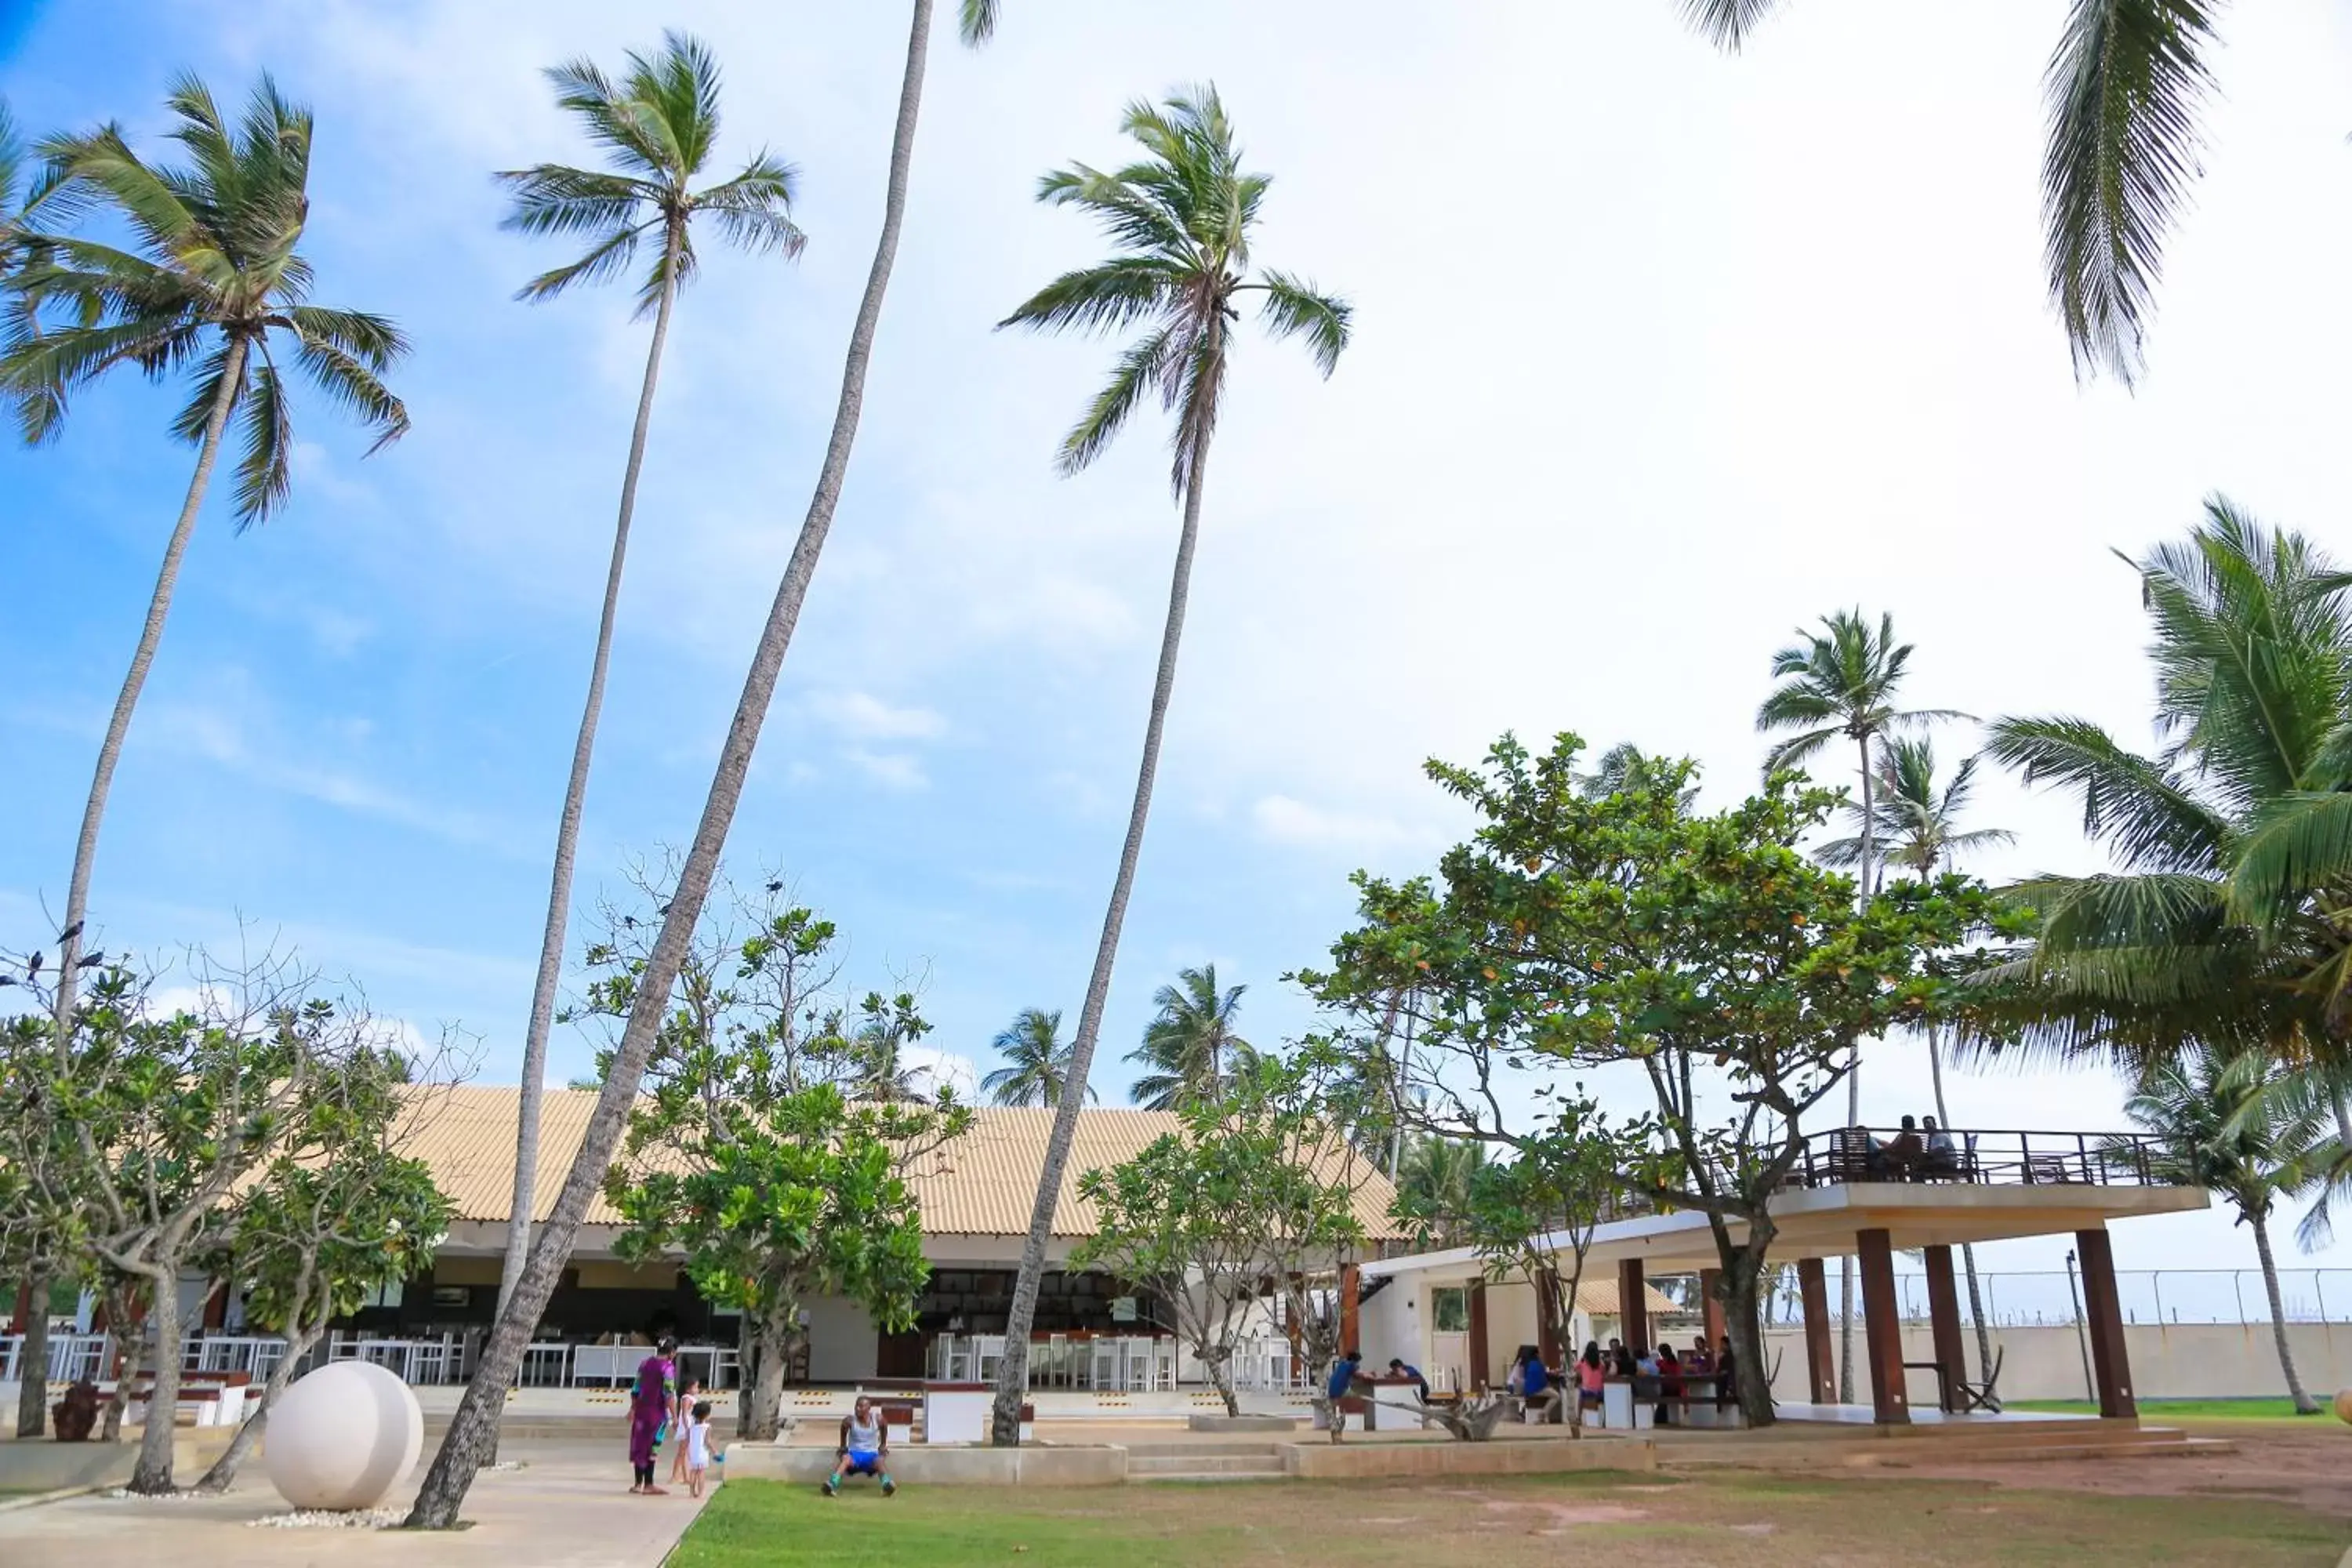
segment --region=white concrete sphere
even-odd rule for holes
[[[415,1464],[422,1451],[423,1417],[416,1396],[396,1374],[383,1366],[359,1361],[340,1361],[320,1367],[291,1384],[269,1410],[264,1436],[267,1468],[272,1484],[289,1505],[303,1510],[354,1510],[376,1506]]]
[[[2352,1387],[2336,1392],[2332,1408],[2339,1419],[2352,1425]]]

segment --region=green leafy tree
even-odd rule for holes
[[[1766,773],[1800,766],[1842,738],[1855,745],[1861,790],[1859,845],[1853,862],[1858,868],[1859,896],[1867,900],[1877,886],[1876,838],[1879,815],[1874,791],[1874,743],[1893,732],[1958,714],[1938,710],[1902,710],[1895,703],[1914,648],[1895,640],[1890,616],[1884,616],[1874,629],[1858,609],[1826,616],[1818,633],[1798,632],[1799,641],[1775,653],[1771,669],[1778,684],[1758,710],[1757,730],[1784,736],[1767,752]],[[1851,1259],[1841,1258],[1841,1397],[1853,1397],[1853,1276]],[[1846,1123],[1859,1124],[1859,1038],[1847,1076]]]
[[[1154,1289],[1173,1310],[1178,1332],[1209,1377],[1230,1415],[1239,1415],[1230,1362],[1240,1341],[1272,1319],[1262,1314],[1274,1282],[1328,1274],[1349,1259],[1365,1237],[1354,1205],[1357,1189],[1378,1173],[1318,1110],[1308,1075],[1297,1065],[1259,1058],[1235,1078],[1234,1092],[1220,1103],[1197,1102],[1182,1110],[1183,1130],[1161,1136],[1121,1165],[1084,1173],[1077,1189],[1096,1210],[1096,1230],[1075,1248],[1074,1262]],[[1336,1322],[1311,1310],[1293,1320],[1329,1342],[1336,1337]],[[1304,1285],[1295,1285],[1294,1314],[1304,1301]]]
[[[62,1037],[74,1006],[100,828],[129,725],[161,640],[184,555],[232,419],[240,426],[234,511],[239,530],[280,510],[291,493],[292,400],[279,358],[374,436],[371,455],[406,433],[407,412],[379,379],[408,349],[402,333],[383,316],[309,304],[312,269],[299,249],[307,226],[311,117],[262,78],[242,121],[232,128],[201,80],[182,77],[167,100],[186,164],[150,164],[114,127],[47,139],[39,149],[56,179],[71,183],[78,200],[121,220],[133,238],[129,249],[81,237],[50,235],[6,283],[16,301],[0,341],[0,395],[14,405],[26,441],[43,444],[62,430],[70,396],[126,364],[160,382],[190,371],[193,383],[171,426],[173,435],[197,447],[194,470],[171,533],[137,646],[105,730],[79,835],[58,945],[63,979],[55,990],[56,1024]]]
[[[425,1163],[398,1153],[402,1133],[413,1135],[417,1121],[403,1113],[430,1105],[400,1092],[409,1075],[397,1058],[381,1058],[346,1077],[340,1094],[313,1111],[316,1154],[301,1160],[281,1155],[236,1204],[200,1264],[212,1277],[249,1288],[247,1321],[277,1331],[286,1344],[262,1391],[262,1413],[244,1422],[194,1489],[226,1491],[265,1429],[271,1410],[335,1318],[354,1312],[376,1289],[427,1273],[455,1212]]]
[[[1062,1013],[1032,1007],[1024,1009],[992,1043],[1006,1063],[982,1079],[980,1089],[994,1105],[1013,1107],[1034,1106],[1050,1109],[1057,1107],[1068,1083],[1070,1045],[1058,1037]]]
[[[1535,1071],[1556,1064],[1633,1065],[1649,1081],[1655,1109],[1640,1125],[1647,1152],[1627,1184],[1650,1200],[1705,1215],[1717,1247],[1727,1322],[1739,1353],[1739,1401],[1752,1425],[1774,1419],[1759,1340],[1758,1295],[1776,1226],[1770,1201],[1802,1156],[1801,1119],[1840,1085],[1857,1038],[1897,1024],[1922,1023],[1959,1004],[1946,973],[1964,965],[1953,955],[2001,914],[1990,892],[1959,878],[1895,884],[1858,903],[1851,881],[1805,858],[1796,846],[1828,816],[1840,796],[1779,773],[1737,808],[1700,815],[1685,804],[1691,764],[1654,766],[1618,793],[1594,798],[1579,784],[1580,741],[1565,734],[1541,757],[1507,735],[1476,770],[1431,763],[1430,776],[1482,818],[1477,837],[1444,856],[1436,877],[1397,883],[1360,876],[1361,924],[1335,943],[1330,972],[1309,982],[1323,1005],[1360,1017],[1403,984],[1428,998],[1420,1038],[1499,1056],[1501,1068]]]
[[[588,247],[579,258],[533,278],[518,297],[535,302],[554,300],[576,284],[605,281],[626,271],[643,250],[653,254],[637,285],[638,316],[654,320],[626,459],[588,687],[557,831],[549,903],[523,1050],[514,1187],[500,1294],[509,1294],[528,1256],[548,1038],[556,1006],[572,897],[577,839],[598,729],[628,543],[660,369],[677,292],[699,269],[694,230],[698,226],[749,251],[796,257],[805,240],[791,216],[795,170],[762,149],[730,178],[696,190],[695,184],[715,154],[720,124],[719,64],[707,45],[670,31],[656,55],[632,54],[618,83],[588,59],[574,60],[547,71],[559,102],[606,156],[609,170],[542,163],[499,175],[513,204],[502,226],[527,235],[583,239]]]
[[[877,248],[849,338],[835,414],[806,513],[757,642],[698,824],[642,973],[633,1011],[608,1060],[601,1091],[562,1186],[496,1322],[407,1519],[413,1529],[453,1529],[530,1341],[571,1255],[576,1233],[625,1136],[640,1079],[667,1019],[669,1001],[713,886],[778,678],[836,511],[861,416],[866,382],[902,229],[933,16],[933,0],[912,0],[909,33],[892,138]],[[975,47],[992,35],[998,9],[995,0],[959,0],[963,40]]]
[[[314,975],[269,952],[229,969],[196,954],[193,1004],[166,1016],[153,1007],[148,983],[123,967],[100,970],[76,1017],[76,1030],[66,1062],[28,1063],[37,1110],[68,1131],[49,1159],[32,1172],[31,1206],[83,1261],[83,1275],[108,1295],[113,1321],[135,1321],[113,1310],[133,1292],[144,1300],[153,1353],[152,1408],[129,1486],[143,1494],[173,1490],[172,1420],[182,1367],[183,1326],[177,1284],[198,1260],[213,1254],[233,1222],[242,1187],[283,1163],[318,1164],[347,1126],[346,1108],[412,1070],[394,1037],[362,1010],[314,994]]]
[[[854,1103],[832,1084],[786,1091],[738,1059],[697,1050],[655,1070],[653,1105],[633,1121],[627,1153],[608,1177],[608,1193],[626,1226],[614,1246],[623,1258],[647,1258],[682,1250],[688,1273],[707,1301],[742,1311],[755,1358],[741,1433],[751,1440],[773,1440],[803,1304],[818,1294],[845,1297],[864,1308],[886,1333],[912,1328],[916,1303],[929,1277],[918,1205],[905,1173],[964,1130],[970,1113],[961,1107]]]
[[[2219,1192],[2252,1230],[2283,1374],[2298,1415],[2315,1415],[2321,1408],[2307,1392],[2294,1362],[2267,1223],[2275,1201],[2294,1182],[2296,1167],[2323,1132],[2320,1120],[2266,1079],[2270,1064],[2258,1053],[2230,1057],[2207,1047],[2149,1063],[2139,1075],[2125,1110],[2135,1123],[2158,1137],[2155,1174],[2162,1181]]]
[[[1233,324],[1255,296],[1264,326],[1276,338],[1302,337],[1324,374],[1331,374],[1349,339],[1350,307],[1291,274],[1255,268],[1251,246],[1271,178],[1244,170],[1233,124],[1213,88],[1202,88],[1158,104],[1131,103],[1121,128],[1143,151],[1139,160],[1108,173],[1078,163],[1044,176],[1039,200],[1076,208],[1100,223],[1116,252],[1097,265],[1064,274],[1020,305],[1004,322],[1053,332],[1142,331],[1122,352],[1110,379],[1062,442],[1057,466],[1072,475],[1099,458],[1148,396],[1156,395],[1173,418],[1171,482],[1182,511],[1167,615],[1128,827],[1074,1042],[1069,1081],[1087,1084],[1144,835],[1175,673],[1196,545],[1206,466],[1230,365]],[[1063,1101],[1049,1142],[1013,1297],[992,1419],[992,1440],[1001,1447],[1016,1445],[1027,1373],[1028,1341],[1055,1210],[1076,1132],[1079,1099],[1070,1094]]]
[[[2068,336],[2077,374],[2105,370],[2128,384],[2141,367],[2144,321],[2152,301],[2165,237],[2200,169],[2201,112],[2213,83],[2208,58],[2217,51],[2215,0],[2069,0],[2067,20],[2045,73],[2048,118],[2042,176],[2048,292]],[[1779,0],[1681,0],[1685,15],[1725,48],[1739,49]]]
[[[1571,1096],[1556,1097],[1539,1130],[1513,1142],[1508,1159],[1482,1168],[1471,1184],[1467,1229],[1470,1240],[1494,1278],[1516,1274],[1532,1288],[1548,1337],[1569,1355],[1575,1354],[1574,1320],[1589,1252],[1599,1225],[1622,1216],[1630,1187],[1624,1172],[1641,1167],[1648,1141],[1639,1130],[1617,1126],[1580,1087]],[[1580,1433],[1583,1411],[1576,1409],[1575,1429]]]
[[[1177,984],[1162,986],[1154,995],[1155,1015],[1146,1027],[1140,1046],[1126,1058],[1150,1069],[1131,1086],[1130,1098],[1139,1106],[1152,1110],[1177,1110],[1221,1098],[1230,1072],[1241,1069],[1255,1050],[1236,1031],[1235,1021],[1245,984],[1219,989],[1214,964],[1181,970]]]

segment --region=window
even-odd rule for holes
[[[1465,1287],[1437,1287],[1431,1289],[1432,1322],[1434,1332],[1465,1333],[1469,1330],[1468,1291]]]

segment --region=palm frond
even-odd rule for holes
[[[539,302],[555,298],[577,283],[600,283],[627,267],[634,258],[640,238],[656,220],[650,220],[635,227],[618,230],[604,237],[579,259],[539,275],[517,291],[518,300]]]
[[[1122,353],[1110,380],[1064,438],[1056,458],[1056,470],[1065,475],[1076,473],[1091,464],[1118,435],[1148,390],[1165,381],[1173,352],[1176,328],[1171,325],[1145,337]]]
[[[1304,337],[1319,369],[1328,377],[1336,368],[1339,358],[1348,342],[1353,309],[1347,302],[1315,289],[1312,285],[1284,273],[1269,269],[1264,273],[1261,286],[1265,293],[1261,317],[1275,338]]]
[[[234,506],[237,532],[267,518],[285,502],[290,489],[290,467],[293,439],[289,413],[278,371],[262,345],[256,345],[261,363],[252,371],[249,392],[241,399],[237,414],[244,439]]]
[[[386,389],[376,374],[382,367],[352,353],[333,338],[298,330],[298,363],[312,384],[375,435],[364,456],[372,456],[405,435],[411,426],[404,403]]]
[[[2267,931],[2300,906],[2310,889],[2352,884],[2352,792],[2336,791],[2322,794],[2290,793],[2265,805],[2235,847],[2227,884],[2229,907],[2233,918]]]
[[[959,14],[959,32],[965,46],[977,47],[992,38],[998,20],[999,0],[961,0]]]
[[[2229,825],[2158,764],[2124,750],[2098,726],[2079,719],[2003,719],[1992,724],[1985,754],[2021,772],[2027,785],[2053,783],[2082,795],[2085,835],[2111,844],[2128,864],[2147,868],[2210,871],[2221,863]]]
[[[789,258],[800,255],[807,237],[790,216],[799,174],[795,166],[762,150],[735,177],[692,197],[694,211],[712,214],[724,237],[731,243],[755,254],[773,251]]]
[[[369,370],[382,374],[410,353],[410,343],[399,328],[388,319],[373,313],[304,305],[289,309],[279,320],[305,341],[327,344],[357,360]]]
[[[1682,11],[1686,21],[1723,49],[1736,51],[1743,47],[1753,32],[1778,5],[1779,0],[1682,0]]]
[[[996,326],[1027,326],[1049,331],[1105,331],[1123,328],[1173,307],[1187,284],[1182,269],[1156,256],[1117,257],[1097,266],[1063,274],[1017,307]]]
[[[2199,169],[2199,112],[2212,80],[2203,55],[2212,45],[2211,5],[2205,0],[2073,0],[2069,18],[2047,72],[2050,125],[2042,174],[2049,288],[2072,345],[2077,374],[2105,370],[2129,384],[2142,365],[2143,321],[2160,264],[2162,239]]]
[[[493,178],[509,193],[512,205],[500,221],[500,228],[530,235],[604,234],[634,222],[641,206],[659,199],[660,187],[634,177],[543,163],[525,169],[499,172]]]

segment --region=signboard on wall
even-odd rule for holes
[[[1138,1318],[1138,1300],[1132,1296],[1112,1298],[1109,1304],[1111,1320],[1118,1323],[1134,1323]]]

